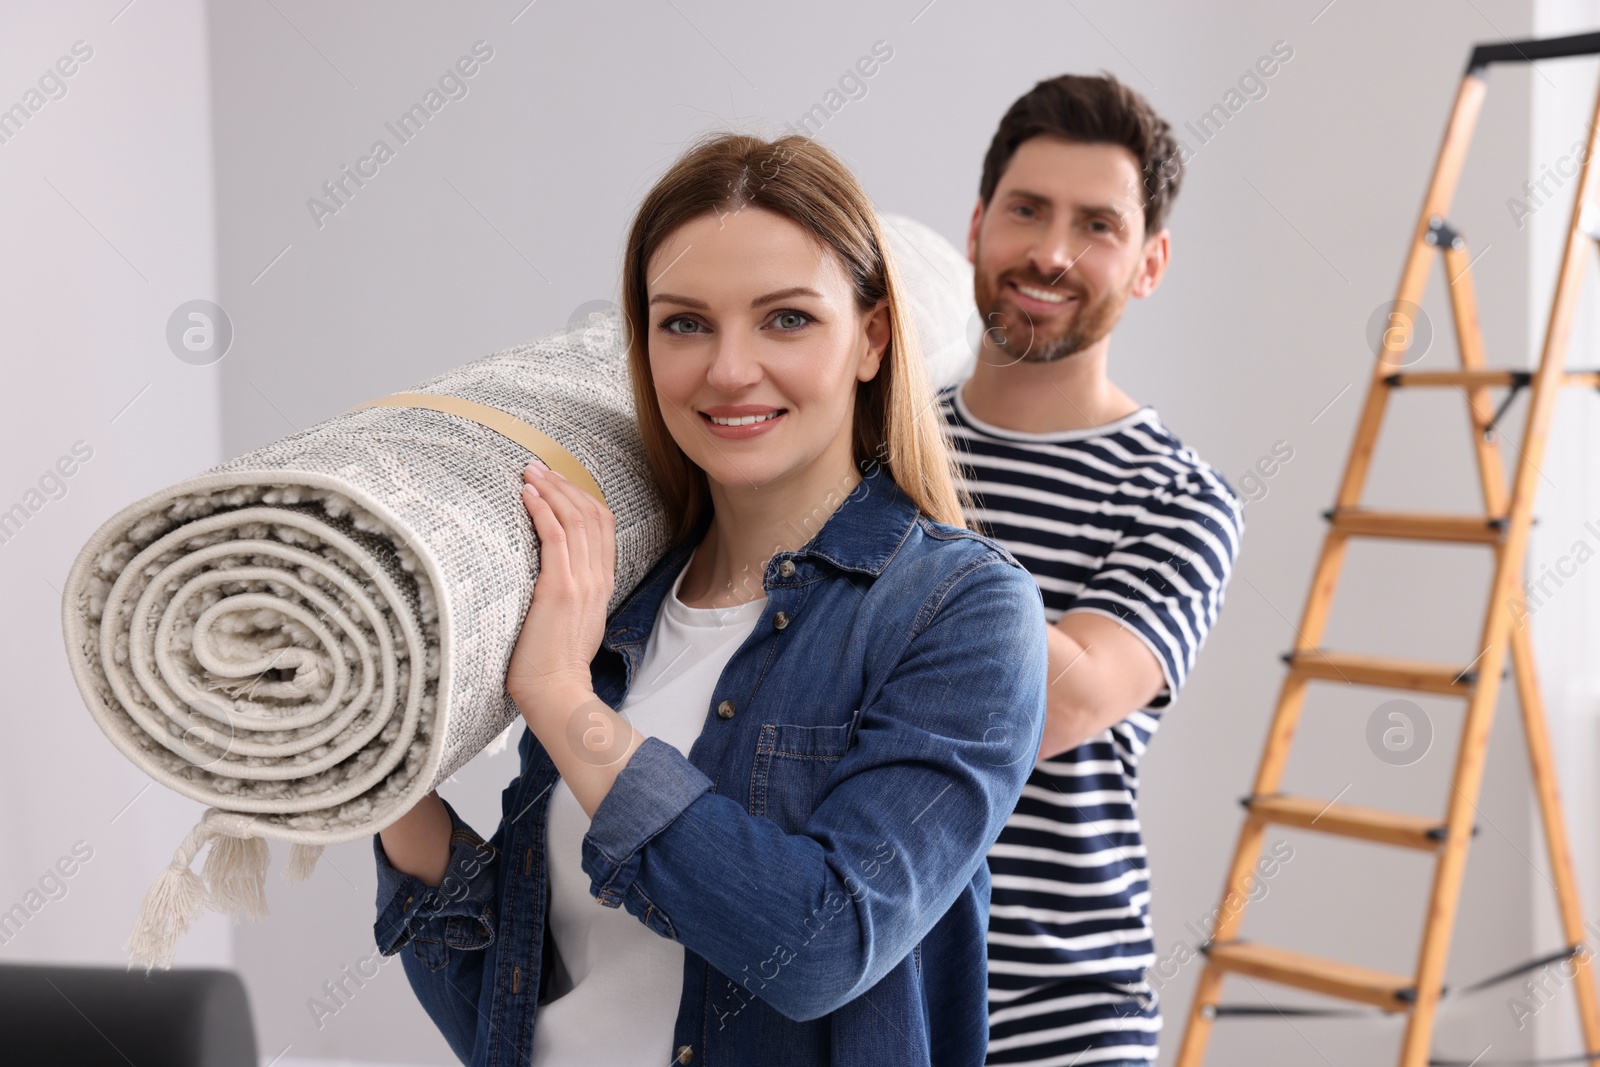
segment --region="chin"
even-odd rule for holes
[[[997,350],[1012,359],[1025,362],[1038,361],[1037,352],[1052,350],[1071,337],[1077,317],[1076,310],[1063,324],[1047,335],[1036,331],[1033,320],[1012,308],[1002,315],[1006,336],[1011,343],[1009,347],[996,346]]]
[[[742,461],[736,466],[729,464],[724,457],[718,456],[711,463],[701,465],[711,483],[731,489],[757,489],[768,484],[784,472],[780,464],[766,461],[762,458],[753,458],[749,461]]]

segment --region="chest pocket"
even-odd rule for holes
[[[768,817],[789,833],[800,832],[822,799],[827,781],[850,744],[850,724],[814,726],[791,724],[763,724],[759,738],[752,773],[749,810],[755,815]]]

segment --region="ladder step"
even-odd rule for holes
[[[1205,950],[1211,962],[1225,970],[1347,1000],[1370,1004],[1390,1012],[1405,1012],[1414,996],[1413,981],[1410,977],[1251,942],[1230,941],[1209,944]]]
[[[1375,511],[1357,507],[1331,509],[1323,513],[1337,531],[1348,536],[1358,536],[1472,543],[1497,544],[1503,540],[1504,519],[1482,515],[1458,515]]]
[[[1290,652],[1283,657],[1293,671],[1305,677],[1395,689],[1457,695],[1468,695],[1477,677],[1477,672],[1451,664],[1325,651],[1313,649]]]
[[[1384,377],[1387,385],[1401,387],[1502,387],[1517,384],[1521,387],[1526,386],[1531,376],[1526,370],[1479,370],[1399,372]]]
[[[1406,387],[1505,387],[1513,385],[1526,386],[1531,381],[1532,373],[1528,371],[1503,370],[1473,370],[1398,372],[1385,377],[1386,385]],[[1562,374],[1558,384],[1564,388],[1600,386],[1600,373],[1593,371],[1575,371]]]
[[[1445,826],[1440,820],[1425,817],[1351,805],[1330,804],[1314,798],[1272,794],[1243,798],[1243,802],[1252,815],[1274,824],[1300,827],[1326,833],[1433,852],[1443,843]]]

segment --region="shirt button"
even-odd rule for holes
[[[731,719],[735,713],[735,708],[734,703],[730,700],[723,700],[717,707],[716,711],[719,717],[723,719]]]
[[[795,571],[795,566],[792,561],[787,559],[780,562],[779,569],[780,576],[785,577],[789,577],[793,575]]]
[[[675,1062],[679,1064],[690,1064],[693,1060],[693,1048],[687,1044],[679,1047],[676,1051],[676,1057]]]
[[[785,612],[779,610],[773,618],[773,625],[775,629],[780,630],[784,629],[788,624],[789,618]]]
[[[403,907],[403,911],[408,911],[410,908],[414,900],[414,895],[409,895]]]

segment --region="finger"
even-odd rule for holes
[[[609,581],[614,572],[614,565],[608,558],[606,518],[610,515],[608,509],[592,494],[568,480],[564,480],[566,486],[572,490],[572,497],[584,518],[588,552],[587,559],[596,579],[602,584]]]
[[[535,532],[539,540],[540,558],[540,585],[561,587],[565,585],[571,573],[570,562],[566,549],[566,536],[542,491],[530,484],[524,488],[522,495],[524,503],[533,521]],[[547,582],[546,577],[553,579]]]
[[[616,566],[616,544],[614,515],[609,508],[601,505],[602,558],[608,582],[613,588]]]
[[[546,467],[539,485],[540,497],[546,501],[557,519],[565,535],[566,551],[570,567],[569,573],[575,577],[586,572],[589,566],[589,533],[577,502],[572,494],[578,490]]]
[[[614,538],[614,527],[610,534],[606,525],[611,519],[611,510],[586,490],[556,470],[544,469],[547,482],[555,482],[554,488],[573,504],[573,508],[584,523],[584,554],[582,565],[594,569],[594,576],[609,583],[616,570],[616,552],[605,543],[609,536]],[[568,531],[576,542],[577,533],[568,526]],[[578,566],[578,553],[574,552],[573,566]]]

